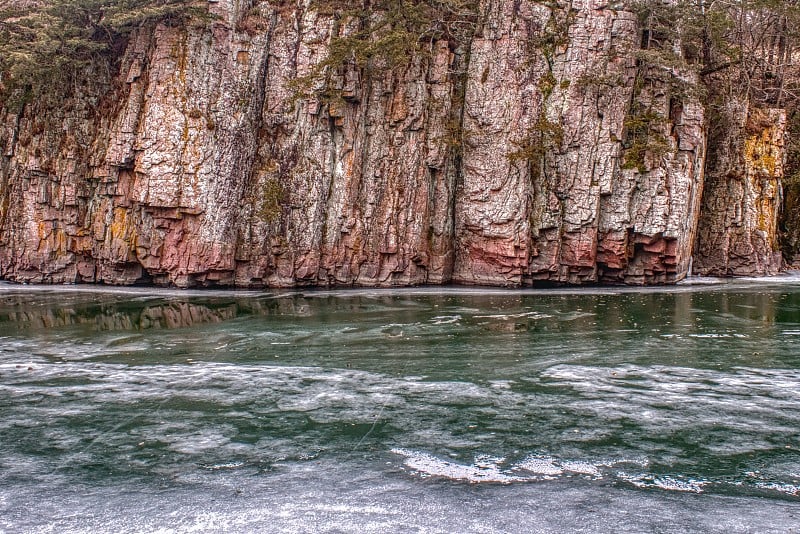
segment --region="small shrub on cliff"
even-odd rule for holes
[[[623,145],[625,150],[623,169],[635,169],[643,173],[647,171],[647,157],[658,159],[669,151],[669,145],[665,136],[659,131],[659,127],[665,123],[666,119],[658,113],[650,109],[635,109],[639,106],[634,105],[634,110],[626,117],[624,124],[626,135]]]
[[[537,179],[542,178],[546,158],[548,154],[559,150],[564,141],[564,130],[561,124],[548,119],[543,108],[540,112],[535,123],[528,132],[527,137],[515,144],[517,149],[506,155],[511,163],[523,161],[528,164],[531,177]]]

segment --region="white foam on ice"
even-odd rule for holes
[[[505,484],[551,480],[563,476],[580,475],[596,480],[601,478],[600,465],[612,465],[607,462],[599,464],[576,460],[563,460],[549,456],[529,456],[518,462],[508,464],[505,458],[488,455],[478,455],[471,466],[439,458],[428,453],[397,448],[390,451],[406,458],[403,464],[421,477],[439,477],[459,481],[466,481],[472,483],[498,483]]]
[[[404,464],[422,476],[435,476],[449,479],[474,483],[495,483],[508,484],[525,480],[523,478],[501,471],[497,463],[485,459],[478,465],[465,465],[441,459],[429,454],[405,449],[392,449],[392,452],[405,457]]]
[[[529,311],[513,314],[500,314],[478,315],[473,316],[476,319],[495,319],[504,320],[520,318],[542,319],[547,318],[552,318],[552,315],[544,314],[539,312],[533,311]]]
[[[621,479],[639,488],[657,488],[670,491],[701,493],[704,491],[704,487],[710,483],[709,481],[690,478],[686,479],[681,479],[668,476],[660,476],[649,474],[642,474],[630,475],[626,473],[619,473],[617,476]]]
[[[457,323],[462,319],[462,315],[444,315],[442,316],[438,316],[434,317],[430,320],[433,325],[453,324]]]
[[[518,463],[515,467],[536,475],[551,476],[555,476],[563,474],[564,470],[557,462],[555,458],[543,456],[537,457],[529,457]]]
[[[760,482],[755,484],[757,488],[775,491],[789,495],[796,496],[800,495],[800,487],[792,484],[780,483],[776,483]]]

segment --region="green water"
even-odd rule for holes
[[[517,292],[441,289],[391,291],[226,293],[0,287],[0,530],[17,531],[310,531],[659,531],[761,531],[793,531],[800,518],[800,280],[682,287],[647,291],[594,290]]]

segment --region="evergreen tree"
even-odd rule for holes
[[[27,1],[13,0],[0,3],[0,89],[5,96],[15,94],[27,99],[40,94],[52,85],[59,85],[87,66],[106,67],[114,60],[114,46],[122,41],[135,28],[150,20],[178,20],[195,12],[190,0],[53,0]]]

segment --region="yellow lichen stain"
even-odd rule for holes
[[[773,222],[776,221],[775,206],[771,199],[763,198],[762,196],[758,203],[758,210],[757,229],[767,232],[771,235],[775,230]]]
[[[758,128],[751,126],[750,134],[745,141],[744,152],[745,166],[752,190],[756,194],[755,204],[757,215],[756,223],[757,229],[765,232],[772,238],[777,230],[775,226],[777,205],[773,185],[783,178],[783,153],[781,124],[777,121],[771,122],[761,121],[757,124]]]
[[[135,227],[127,209],[120,207],[115,207],[114,209],[112,222],[109,228],[109,235],[111,242],[118,241],[123,242],[128,250],[134,250],[136,241]]]
[[[109,228],[110,236],[112,239],[116,238],[120,238],[125,235],[127,218],[124,208],[116,207],[113,213],[113,219]]]
[[[63,229],[55,227],[52,222],[44,221],[37,222],[37,232],[39,239],[39,246],[38,250],[48,252],[53,257],[57,257],[64,254],[68,251],[68,245],[69,239],[66,233]]]
[[[50,232],[43,221],[39,221],[37,224],[37,235],[39,240],[42,241],[46,240]]]
[[[56,227],[53,231],[53,246],[52,248],[60,253],[66,253],[67,251],[68,238],[64,230]]]
[[[750,135],[746,138],[744,155],[747,168],[750,173],[766,177],[778,179],[782,177],[783,170],[782,159],[782,131],[783,125],[782,121],[766,121],[762,119],[757,125],[750,124]]]
[[[775,154],[776,148],[772,142],[772,137],[767,135],[765,131],[765,135],[748,137],[745,142],[745,164],[757,174],[778,178],[777,174],[781,169],[779,168],[778,159]]]

